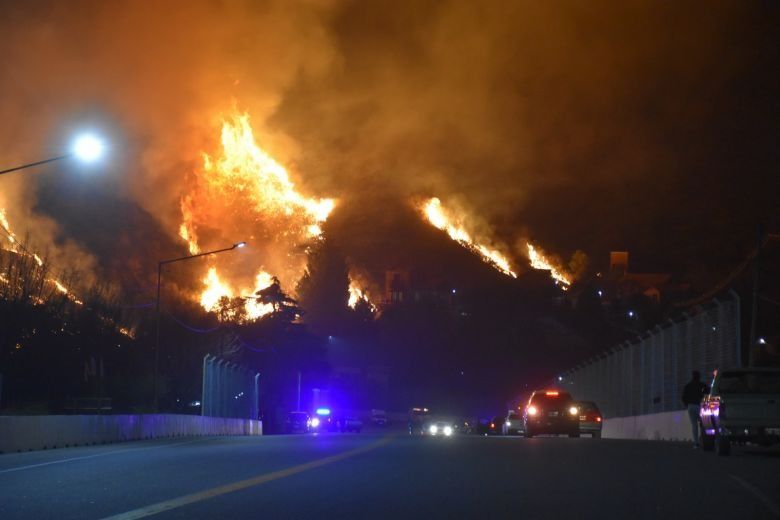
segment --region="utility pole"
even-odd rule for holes
[[[300,411],[301,407],[301,372],[302,371],[298,370],[297,387],[297,402],[296,411]]]
[[[759,224],[757,231],[757,236],[756,253],[754,261],[751,318],[749,342],[748,362],[748,366],[752,367],[754,362],[753,355],[756,342],[756,330],[758,307],[759,285],[760,264],[761,252],[764,240],[764,232],[763,225]]]

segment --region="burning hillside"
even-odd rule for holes
[[[0,266],[0,283],[6,287],[0,294],[10,295],[19,294],[35,293],[34,303],[43,304],[47,298],[43,295],[50,293],[63,295],[77,305],[82,305],[81,301],[71,292],[61,280],[49,271],[40,255],[30,250],[23,244],[12,230],[4,208],[0,208],[0,245],[0,250],[8,251],[23,260],[32,260],[35,264],[32,271],[27,269],[27,275],[31,272],[40,272],[41,278],[40,283],[47,287],[39,287],[36,291],[30,292],[30,285],[35,281],[18,278],[21,273],[11,271],[18,271],[20,266],[16,262],[9,261]],[[14,284],[15,279],[20,284]]]
[[[219,263],[222,259],[214,257],[203,278],[204,288],[199,298],[201,304],[207,311],[215,311],[221,297],[248,297],[271,285],[273,276],[278,277],[285,288],[293,288],[305,269],[307,244],[321,237],[321,227],[335,206],[334,199],[305,197],[291,181],[286,169],[256,143],[248,114],[234,114],[223,122],[221,133],[221,152],[215,156],[203,153],[203,167],[193,174],[194,182],[181,199],[182,222],[179,231],[180,237],[186,241],[192,254],[241,240],[250,241],[252,250],[252,264],[247,271],[247,261],[228,265]],[[248,298],[245,302],[247,316],[253,319],[270,312],[270,308]]]
[[[482,260],[504,274],[517,279],[517,275],[507,254],[501,252],[508,248],[491,238],[479,237],[470,229],[469,223],[474,221],[466,213],[455,211],[449,208],[444,208],[439,198],[432,197],[419,206],[422,213],[433,226],[447,233],[451,239],[457,242],[462,246],[480,256]],[[528,260],[532,269],[549,270],[552,278],[565,290],[572,282],[572,276],[566,273],[564,269],[556,266],[554,261],[546,256],[529,242],[526,243]]]

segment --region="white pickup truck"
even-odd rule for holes
[[[708,451],[715,449],[719,455],[729,455],[732,443],[753,443],[766,446],[780,442],[780,369],[768,368],[745,368],[724,370],[716,374],[709,394],[703,398],[700,408],[701,432],[701,445],[703,450]]]

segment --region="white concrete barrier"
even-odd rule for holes
[[[605,419],[602,431],[602,438],[626,439],[665,440],[691,441],[691,428],[689,418],[686,410],[675,411],[644,415]]]
[[[213,435],[262,435],[262,422],[258,420],[166,414],[139,414],[135,415],[54,415],[32,416],[0,416],[0,453],[46,449],[165,437]]]

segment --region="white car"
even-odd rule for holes
[[[518,411],[510,410],[507,415],[507,417],[503,425],[502,430],[502,435],[520,435],[523,430],[523,417]]]
[[[702,450],[709,451],[716,449],[719,455],[729,455],[732,443],[753,443],[765,446],[780,443],[780,369],[768,368],[726,369],[716,374],[709,394],[703,398],[700,407],[701,428],[700,433]]]

